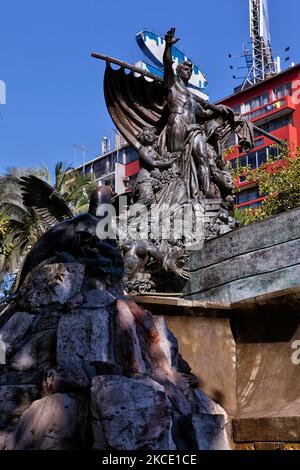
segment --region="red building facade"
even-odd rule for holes
[[[299,64],[264,81],[234,94],[218,102],[218,104],[224,104],[233,108],[236,113],[240,113],[243,117],[269,133],[280,139],[288,141],[290,150],[294,151],[300,144],[300,64]],[[227,147],[233,147],[233,151],[227,158],[234,168],[248,165],[252,168],[256,168],[267,161],[269,157],[277,156],[278,149],[273,146],[273,141],[255,132],[255,147],[248,155],[236,144],[235,135],[227,141]],[[260,204],[263,198],[259,197],[258,190],[255,184],[241,178],[239,184],[241,191],[237,195],[237,204],[239,208],[254,207]]]

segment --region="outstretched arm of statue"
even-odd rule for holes
[[[215,112],[208,108],[206,108],[200,104],[198,101],[196,111],[196,115],[197,119],[202,120],[207,120],[215,117]]]
[[[172,46],[177,43],[180,39],[175,39],[174,35],[175,33],[175,28],[172,28],[166,33],[165,38],[165,48],[163,57],[164,69],[164,83],[166,88],[169,89],[171,85],[172,85],[174,80],[174,76],[172,54]]]

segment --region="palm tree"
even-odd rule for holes
[[[45,227],[42,220],[38,216],[36,212],[33,208],[27,208],[23,205],[22,196],[18,183],[20,177],[33,172],[32,170],[23,170],[19,168],[12,168],[8,170],[6,175],[0,177],[0,209],[2,213],[9,221],[3,239],[3,243],[6,247],[10,246],[11,250],[2,255],[2,262],[0,279],[4,277],[7,273],[15,271],[26,253],[44,231]]]
[[[91,194],[96,187],[96,183],[91,181],[91,177],[88,175],[82,175],[82,172],[71,171],[72,167],[64,162],[59,161],[55,166],[54,171],[54,181],[47,166],[43,166],[39,171],[39,176],[51,185],[52,185],[56,192],[60,194],[69,205],[73,212],[77,214],[85,210],[90,198]]]
[[[24,176],[34,175],[52,185],[55,192],[59,193],[68,204],[74,213],[79,213],[85,210],[91,193],[95,187],[88,176],[83,176],[77,172],[70,172],[71,167],[62,162],[58,162],[55,166],[54,173],[54,180],[52,181],[51,175],[49,169],[45,166],[38,170],[17,168],[8,168],[6,175],[0,177],[0,211],[9,221],[8,227],[5,232],[3,243],[7,246],[12,247],[2,258],[0,277],[0,281],[9,273],[16,272],[20,266],[24,257],[33,245],[45,231],[48,227],[44,220],[33,207],[26,207],[23,203],[22,194],[20,188],[20,178]]]

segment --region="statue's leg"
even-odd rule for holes
[[[209,160],[209,156],[207,146],[205,139],[201,134],[196,134],[194,141],[193,150],[193,154],[197,168],[198,177],[202,188],[203,193],[208,197],[210,193],[210,181]]]
[[[136,181],[134,191],[134,198],[136,203],[142,204],[146,206],[153,204],[155,202],[155,198],[152,185],[152,181],[150,173],[146,169],[142,169],[139,174]]]
[[[147,207],[152,204],[155,203],[155,198],[152,186],[152,182],[150,180],[146,180],[141,184],[137,187],[137,190],[135,195],[137,199],[137,203],[144,205]]]
[[[167,147],[170,152],[179,152],[183,151],[186,132],[186,127],[185,123],[182,118],[180,114],[175,114],[170,116],[167,126]]]

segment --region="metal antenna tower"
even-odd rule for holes
[[[249,0],[250,31],[251,47],[251,51],[244,46],[243,55],[246,61],[248,72],[243,84],[242,89],[249,85],[253,85],[260,81],[264,80],[268,77],[278,72],[278,65],[273,56],[271,46],[268,10],[268,0]]]
[[[233,79],[243,79],[243,84],[238,88],[243,89],[249,86],[253,85],[275,74],[280,72],[280,57],[278,57],[274,60],[271,46],[269,22],[268,11],[268,0],[249,0],[250,34],[250,48],[244,44],[243,47],[242,56],[246,63],[246,67],[237,67],[236,69],[248,69],[245,77],[237,77],[233,75]],[[285,52],[289,52],[290,47],[285,48]],[[228,54],[229,58],[239,58]],[[234,66],[230,66],[230,70],[235,70]],[[289,57],[284,60],[289,60]]]
[[[271,48],[268,10],[268,0],[249,0],[250,28],[250,35],[252,46],[252,65],[250,71],[249,78],[253,84],[265,79],[276,72],[276,67]]]

